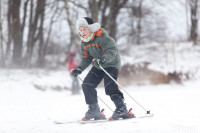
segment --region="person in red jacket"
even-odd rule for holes
[[[69,52],[67,56],[67,64],[69,72],[70,72],[77,66],[76,55],[76,51],[71,51],[73,52]],[[71,91],[72,89],[72,94],[79,94],[80,92],[80,87],[77,77],[73,77],[72,75],[72,87]]]

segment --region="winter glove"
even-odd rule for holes
[[[74,70],[72,70],[71,74],[75,77],[76,77],[80,74],[82,73],[82,69],[79,67],[75,68]]]
[[[101,57],[99,58],[94,58],[92,61],[92,65],[96,66],[97,67],[98,67],[105,63],[105,58]]]

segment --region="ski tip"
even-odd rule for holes
[[[115,118],[111,117],[107,120],[115,120],[113,119]]]
[[[132,118],[136,117],[135,116],[132,112],[132,108],[131,107],[129,111],[128,114],[129,112],[129,117]]]
[[[103,108],[101,111],[101,115],[102,119],[106,119],[106,117],[104,113],[105,110]]]
[[[87,119],[88,118],[84,117],[83,116],[82,121],[87,121]]]
[[[133,113],[131,112],[130,111],[129,116],[130,118],[135,117]]]

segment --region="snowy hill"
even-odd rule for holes
[[[198,61],[200,57],[200,48],[198,45],[194,47],[192,43],[179,43],[173,42],[171,43],[165,43],[161,44],[155,43],[147,44],[138,46],[128,47],[124,50],[127,56],[122,55],[122,64],[124,64],[129,63],[134,64],[142,62],[147,62],[151,63],[150,69],[156,70],[165,73],[176,71],[179,72],[192,72],[191,68],[192,69],[198,69],[200,66],[200,62]]]
[[[200,97],[199,98],[200,91],[199,87],[200,85],[199,81],[192,82],[192,81],[179,85],[135,86],[134,85],[125,87],[126,90],[146,108],[151,110],[154,115],[152,118],[134,119],[130,121],[122,121],[106,123],[87,124],[83,125],[76,123],[71,123],[60,125],[54,124],[54,121],[63,121],[74,122],[81,119],[87,110],[87,106],[85,104],[83,94],[73,96],[69,90],[65,90],[57,91],[50,89],[43,91],[36,89],[33,85],[32,81],[40,81],[47,85],[54,83],[53,79],[57,81],[62,85],[70,86],[70,79],[64,71],[52,72],[48,72],[48,75],[41,71],[40,74],[35,74],[29,71],[14,70],[16,71],[1,71],[0,80],[0,126],[1,124],[0,133],[52,133],[77,133],[81,132],[85,133],[94,132],[101,133],[103,132],[108,133],[112,132],[119,133],[123,132],[128,133],[136,132],[141,133],[170,132],[191,133],[196,133],[200,132],[200,114],[199,116],[200,109],[199,105]],[[133,108],[133,112],[136,116],[145,114],[145,112],[139,107],[126,95],[125,95],[127,106]],[[106,101],[109,106],[114,110],[114,106],[109,97],[104,94],[104,90],[102,88],[98,88],[98,94],[102,99]],[[108,118],[112,113],[100,100],[99,102],[101,108],[105,108],[105,113]]]

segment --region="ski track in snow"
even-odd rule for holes
[[[125,133],[134,133],[132,132],[141,133],[158,133],[162,132],[171,133],[200,133],[200,109],[199,105],[200,97],[199,98],[200,91],[199,87],[200,85],[200,81],[193,81],[187,82],[182,85],[170,84],[172,85],[161,85],[153,86],[149,85],[143,86],[136,86],[136,85],[125,87],[126,90],[141,104],[147,109],[150,109],[154,117],[150,118],[141,118],[125,121],[120,121],[104,123],[84,124],[75,123],[61,124],[54,124],[54,121],[61,121],[72,122],[80,120],[84,115],[87,110],[87,107],[84,100],[83,94],[72,96],[70,90],[65,90],[57,91],[49,89],[42,91],[35,88],[34,89],[33,82],[40,81],[40,83],[53,84],[51,78],[60,79],[64,85],[71,86],[67,83],[63,82],[70,82],[70,77],[65,77],[62,71],[48,74],[46,79],[44,73],[38,76],[32,75],[30,73],[15,71],[14,73],[10,74],[3,72],[0,77],[0,133],[81,133],[88,133],[92,132],[99,133],[109,133],[113,132],[118,133],[124,132]],[[124,93],[128,108],[132,107],[134,115],[144,115],[145,111],[138,106]],[[99,98],[100,96],[114,111],[114,106],[109,97],[104,94],[104,88],[97,88]],[[108,118],[113,114],[104,104],[99,101],[100,107],[105,109],[105,113]]]

